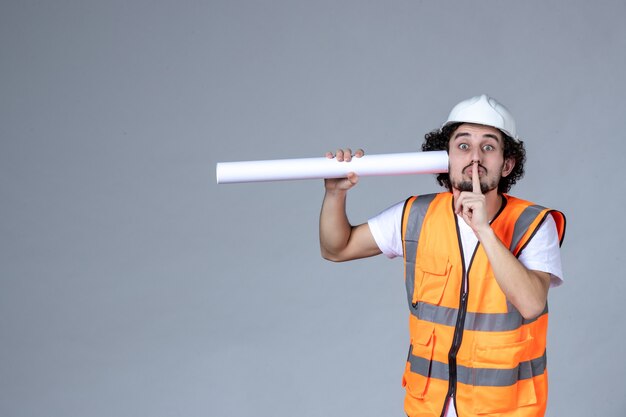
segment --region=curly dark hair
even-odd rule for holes
[[[507,177],[502,177],[498,185],[498,193],[506,193],[524,174],[524,166],[526,159],[526,153],[523,140],[516,140],[502,132],[504,143],[504,159],[512,158],[516,163],[511,173]],[[449,153],[449,141],[452,135],[462,123],[452,123],[441,128],[430,132],[425,135],[425,140],[421,147],[423,151],[445,150]],[[442,173],[437,175],[436,179],[439,185],[446,187],[450,192],[452,189],[448,173]]]

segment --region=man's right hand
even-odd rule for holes
[[[357,174],[353,172],[348,173],[346,178],[330,179],[325,179],[325,187],[327,191],[347,191],[357,184],[359,178]],[[359,158],[363,156],[365,152],[361,149],[358,149],[353,155],[350,148],[345,148],[343,149],[338,149],[335,154],[329,151],[324,155],[330,159],[335,159],[339,162],[345,162],[347,163],[351,161],[353,156]]]

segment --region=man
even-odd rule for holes
[[[423,150],[447,150],[449,157],[449,172],[436,177],[440,184],[448,187],[448,192],[412,197],[388,209],[361,225],[351,226],[345,212],[346,193],[358,182],[357,174],[351,173],[344,179],[325,179],[326,191],[320,216],[320,245],[323,258],[334,261],[346,261],[385,253],[389,257],[404,256],[405,278],[410,312],[409,325],[411,343],[402,384],[406,387],[405,410],[408,416],[544,416],[547,398],[546,338],[548,318],[547,301],[548,288],[562,283],[559,247],[564,235],[565,219],[563,214],[508,195],[509,188],[522,176],[525,153],[523,142],[517,139],[514,119],[508,110],[493,98],[483,95],[463,101],[454,107],[443,127],[426,135]],[[338,150],[334,158],[341,162],[351,161],[351,150]],[[363,156],[360,149],[355,156]]]

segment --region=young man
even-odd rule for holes
[[[409,324],[411,343],[402,384],[406,387],[405,410],[408,416],[544,416],[547,398],[546,338],[548,318],[547,299],[548,288],[563,283],[559,248],[565,231],[565,218],[563,214],[508,195],[509,188],[522,176],[525,153],[523,142],[517,139],[514,119],[507,109],[491,97],[483,95],[463,101],[454,107],[443,127],[426,135],[423,150],[448,150],[450,171],[437,177],[438,182],[448,188],[448,192],[412,197],[391,207],[362,225],[351,226],[345,212],[346,192],[358,182],[357,174],[351,173],[345,179],[325,179],[326,191],[320,217],[320,245],[323,258],[333,261],[346,261],[384,253],[389,257],[404,256],[405,277],[410,313]],[[351,150],[338,150],[334,157],[340,162],[351,161]],[[355,156],[363,156],[360,149]]]

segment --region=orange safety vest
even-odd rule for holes
[[[548,320],[548,307],[538,318],[526,320],[506,298],[496,281],[484,249],[478,243],[471,259],[464,261],[456,215],[453,208],[453,195],[448,192],[409,198],[405,204],[402,222],[402,236],[405,265],[405,277],[410,313],[409,324],[411,343],[402,384],[406,387],[405,410],[409,417],[443,416],[448,398],[453,401],[459,417],[487,415],[496,416],[536,417],[545,415],[547,396],[546,340]],[[515,256],[519,255],[547,216],[552,214],[562,244],[565,228],[564,214],[504,194],[505,203],[492,222],[491,227],[502,242]]]

